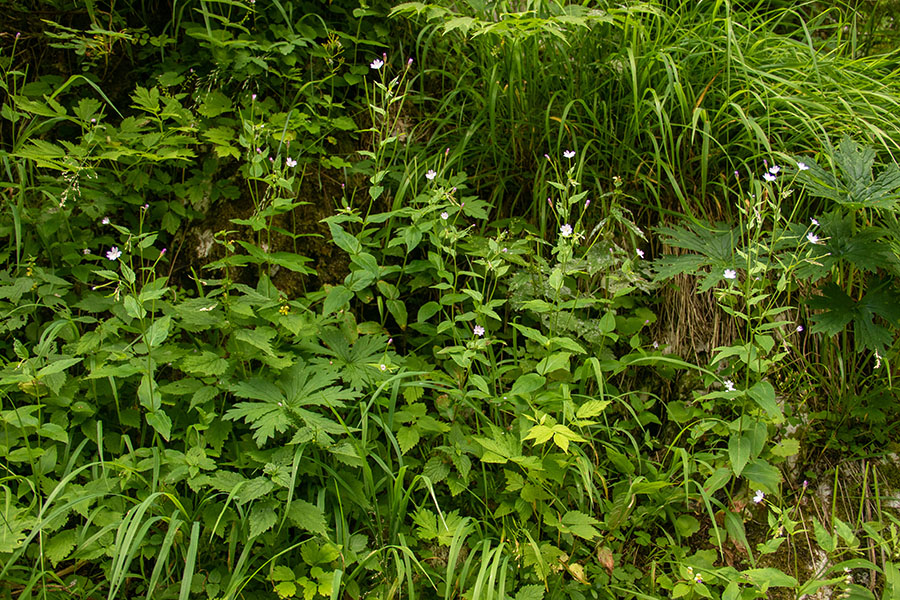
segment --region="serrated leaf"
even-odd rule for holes
[[[274,356],[275,354],[271,345],[270,340],[277,334],[273,329],[266,327],[259,327],[252,329],[239,329],[235,334],[235,339],[248,344],[260,350],[265,354],[269,356]]]
[[[249,538],[252,539],[272,528],[277,523],[277,516],[272,506],[268,503],[261,503],[253,506],[249,516],[249,523],[250,527]]]
[[[429,477],[433,483],[437,483],[446,479],[450,472],[450,466],[440,456],[433,456],[428,460],[423,468],[423,475]]]
[[[579,407],[576,413],[576,418],[581,419],[589,419],[599,415],[609,406],[610,402],[605,400],[589,400]]]
[[[296,526],[306,530],[323,536],[327,536],[327,524],[325,518],[324,512],[316,506],[303,500],[294,499],[288,512],[288,517],[292,523]]]
[[[781,457],[793,456],[799,453],[800,445],[799,440],[792,438],[786,438],[771,448],[772,454]]]
[[[228,368],[228,361],[217,354],[209,351],[204,351],[197,355],[188,355],[181,360],[179,365],[182,370],[188,373],[201,376],[219,376],[225,373]]]
[[[515,600],[543,600],[545,589],[543,585],[537,584],[532,585],[527,585],[520,587],[515,596]]]
[[[418,430],[414,427],[409,427],[403,426],[397,433],[396,437],[402,454],[406,454],[411,449],[419,442],[420,436]]]
[[[60,562],[66,559],[74,548],[78,537],[76,530],[65,530],[52,535],[43,545],[43,555],[49,558],[54,567]]]
[[[600,536],[599,531],[594,527],[600,524],[600,521],[579,511],[572,510],[566,513],[562,518],[560,522],[568,532],[588,540],[592,540]]]

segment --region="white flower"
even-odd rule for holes
[[[658,349],[659,347],[659,343],[658,341],[654,341],[652,344],[652,345],[654,349]]]
[[[819,243],[819,239],[816,235],[811,232],[807,234],[807,239],[809,243],[813,244],[817,244]]]
[[[384,62],[380,59],[376,59],[370,64],[370,68],[376,70],[380,69],[384,64]]]
[[[722,381],[726,391],[730,392],[735,391],[735,387],[734,383],[730,380],[725,379],[727,380]]]
[[[574,158],[577,152],[569,150],[565,150],[563,153],[564,157],[568,159]]]
[[[446,211],[445,211],[440,214],[441,219],[446,220],[449,218],[449,213]]]
[[[809,169],[809,168],[806,164],[802,162],[798,162],[797,165],[798,170],[800,171],[804,171]]]
[[[769,172],[773,175],[777,175],[780,171],[780,167],[776,165],[773,165],[773,166],[769,168]]]
[[[765,496],[764,492],[761,490],[757,490],[753,498],[753,502],[757,504],[758,504],[763,501],[763,500]]]
[[[118,259],[122,254],[120,250],[114,245],[107,253],[106,255],[109,260],[114,261]]]
[[[645,254],[644,254],[643,250],[639,249],[636,250],[637,255],[641,258],[644,258]]]
[[[764,179],[768,182],[774,182],[776,179],[775,175],[772,174],[768,172],[764,174]]]
[[[83,254],[86,255],[90,254],[91,252],[89,248],[84,248],[83,250]]]
[[[426,179],[430,181],[435,179],[437,174],[433,169],[431,169],[427,171],[426,176],[425,174]]]
[[[297,166],[297,161],[291,158],[292,157],[287,157],[286,160],[286,164],[287,166],[292,168]]]
[[[384,364],[380,364],[379,367],[379,369],[383,372],[387,370],[387,366]]]
[[[732,279],[730,280],[736,279],[737,275],[736,271],[732,269],[725,269],[723,275],[724,279]]]
[[[474,335],[480,337],[484,335],[485,331],[483,327],[479,325],[476,325],[473,330]]]
[[[811,224],[814,226],[819,226],[819,222],[815,218],[811,218]]]
[[[560,235],[563,237],[568,237],[572,234],[573,230],[570,224],[564,224],[560,229]]]
[[[110,223],[110,219],[108,217],[104,217],[101,221],[101,224],[106,225],[107,225]]]
[[[796,328],[796,332],[799,333],[803,332],[804,328],[802,325],[798,325]]]

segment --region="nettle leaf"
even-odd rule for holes
[[[262,502],[254,505],[250,512],[249,521],[250,529],[249,538],[251,539],[258,536],[272,528],[277,523],[277,516],[275,511],[273,502]]]
[[[566,513],[560,520],[557,528],[564,533],[569,533],[588,540],[592,540],[600,536],[600,533],[595,526],[600,524],[600,521],[582,512],[573,510]]]
[[[292,524],[306,530],[323,536],[327,536],[327,526],[324,513],[320,508],[304,500],[294,499],[291,505],[287,515]]]
[[[188,355],[181,360],[179,365],[182,370],[188,373],[200,376],[220,376],[228,370],[229,362],[215,353],[210,351],[204,351],[197,355]]]

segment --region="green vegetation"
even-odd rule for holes
[[[895,2],[700,1],[390,3],[226,0],[102,3],[95,0],[10,0],[0,36],[0,598],[390,599],[497,600],[719,598],[900,598],[900,473],[896,467],[900,312],[900,45]]]

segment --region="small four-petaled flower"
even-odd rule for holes
[[[723,383],[724,386],[726,391],[730,392],[735,391],[735,387],[734,383],[730,380],[725,379]]]
[[[380,69],[384,64],[384,62],[380,59],[376,59],[371,63],[370,64],[370,68],[376,70]]]
[[[479,325],[475,325],[477,326],[474,326],[473,331],[474,335],[480,337],[484,335],[485,331],[483,327]]]
[[[287,157],[286,161],[286,165],[291,168],[296,167],[298,163],[297,162],[296,160],[291,158],[292,157]]]
[[[569,150],[565,150],[563,153],[564,157],[568,159],[574,158],[577,152]]]
[[[768,182],[773,182],[776,180],[776,176],[773,174],[767,172],[767,173],[764,174],[764,179]]]
[[[736,279],[737,275],[736,271],[732,269],[725,269],[723,275],[724,279],[732,279],[730,280]]]
[[[645,255],[643,250],[637,248],[636,253],[640,258],[644,258]]]
[[[437,174],[433,169],[431,169],[427,171],[425,176],[427,180],[431,181],[435,179]]]
[[[819,240],[818,236],[811,232],[807,234],[807,239],[809,243],[814,244],[818,244]]]
[[[753,498],[753,502],[757,504],[761,503],[763,500],[765,496],[764,492],[761,490],[757,490]]]
[[[804,171],[809,169],[809,168],[806,164],[802,162],[798,162],[797,165],[798,170],[800,171]]]
[[[106,255],[109,260],[114,261],[118,259],[123,253],[114,245],[107,253]]]
[[[568,224],[565,224],[561,226],[560,231],[560,235],[563,237],[567,237],[571,236],[573,231],[572,226]]]

